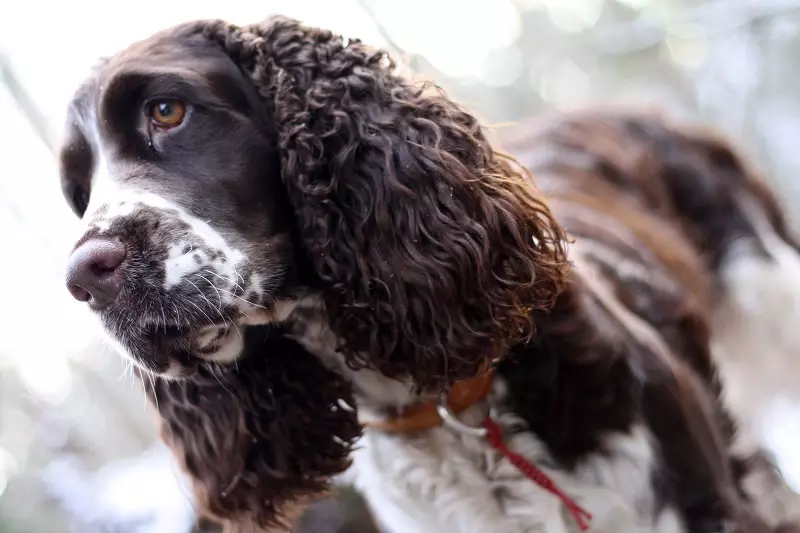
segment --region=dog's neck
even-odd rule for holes
[[[423,402],[434,401],[435,393],[420,396],[411,379],[402,380],[386,377],[377,371],[367,368],[354,369],[347,365],[344,356],[335,349],[339,344],[337,336],[329,327],[324,307],[319,298],[311,296],[297,300],[293,310],[284,324],[287,333],[312,353],[318,356],[323,363],[345,377],[352,384],[360,418],[365,423],[382,421],[402,413],[409,406]],[[581,290],[579,286],[568,287],[560,299],[559,307],[562,313],[573,314],[583,313],[576,306]],[[552,332],[548,326],[554,322],[549,320],[537,328],[537,343],[551,344],[564,342],[564,335],[559,324]],[[577,331],[572,326],[570,337],[596,337],[596,324],[591,320],[572,321],[587,332]],[[536,354],[522,346],[519,351],[523,351],[526,358],[536,358]],[[555,363],[548,353],[546,366]],[[543,386],[551,386],[548,379]],[[571,308],[565,312],[564,306]],[[549,370],[545,370],[544,374],[549,374]],[[587,330],[594,330],[590,335]]]
[[[620,391],[632,388],[641,377],[638,361],[626,355],[621,347],[639,343],[638,334],[643,326],[630,323],[629,313],[610,308],[615,299],[596,277],[579,255],[573,266],[573,275],[550,313],[541,313],[537,321],[537,332],[533,343],[513,347],[498,369],[500,376],[508,374],[512,389],[518,387],[525,397],[532,395],[544,397],[559,396],[551,388],[569,388],[570,384],[559,382],[569,376],[579,382],[588,375],[611,373],[612,367],[615,379],[592,384],[598,394],[610,394],[623,405],[608,405],[609,409],[623,408],[632,409],[632,405],[625,405],[626,394]],[[330,328],[324,305],[319,297],[311,295],[297,299],[287,320],[283,324],[288,334],[321,360],[326,365],[343,376],[352,384],[360,418],[365,422],[380,420],[399,414],[408,406],[435,399],[435,391],[421,398],[411,379],[402,380],[386,377],[379,372],[368,368],[355,369],[347,365],[344,356],[336,349],[340,344],[336,334]],[[651,343],[648,327],[648,336],[644,344]],[[517,375],[524,367],[524,377]],[[556,374],[560,375],[559,381],[552,377]]]
[[[692,498],[675,502],[683,510],[699,502],[703,508],[731,508],[732,502],[722,503],[718,489],[732,484],[725,472],[725,449],[716,447],[719,439],[707,437],[704,427],[714,434],[714,415],[710,397],[695,387],[693,378],[680,369],[685,365],[674,358],[655,328],[629,311],[618,301],[611,287],[594,270],[578,267],[551,311],[537,316],[537,334],[531,343],[513,347],[496,369],[505,393],[502,401],[548,449],[557,463],[567,468],[573,468],[591,454],[601,452],[608,435],[626,434],[643,421],[661,447],[665,471],[676,472],[681,482],[674,490],[683,495],[691,486]],[[361,422],[383,421],[410,405],[429,399],[416,396],[411,380],[404,382],[388,378],[373,370],[350,368],[337,350],[338,338],[329,327],[324,307],[318,299],[307,298],[299,301],[284,325],[288,334],[351,382]],[[674,432],[675,424],[687,427],[687,432]],[[642,419],[643,413],[650,413],[652,418]]]
[[[353,369],[347,365],[342,354],[337,351],[338,340],[335,334],[329,327],[323,306],[317,297],[307,297],[297,301],[293,311],[285,323],[288,333],[308,350],[319,357],[323,363],[342,375],[352,383],[361,420],[366,422],[385,419],[388,413],[396,412],[419,401],[423,398],[416,394],[411,380],[399,380],[386,377],[374,370],[366,368]]]

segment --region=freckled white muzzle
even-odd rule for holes
[[[271,322],[288,314],[288,305],[269,300],[270,287],[266,276],[259,273],[243,251],[235,247],[207,221],[200,220],[175,203],[154,193],[120,186],[110,180],[98,180],[93,189],[91,200],[84,218],[87,223],[69,262],[68,285],[76,298],[87,301],[100,318],[104,331],[113,345],[133,362],[148,371],[167,376],[177,376],[201,361],[228,362],[235,360],[245,349],[241,326]]]

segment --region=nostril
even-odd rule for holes
[[[81,302],[87,302],[91,297],[90,293],[87,290],[80,286],[75,284],[68,284],[68,289],[71,295],[77,300]]]
[[[116,270],[123,262],[127,254],[126,248],[121,241],[116,239],[109,241],[101,241],[93,243],[89,251],[89,258],[91,271],[97,275],[107,274]]]
[[[118,257],[114,256],[100,255],[89,267],[95,276],[104,276],[113,273],[119,266],[124,259],[123,255],[121,260],[118,261]]]
[[[88,302],[91,307],[99,310],[109,305],[115,301],[123,285],[123,280],[119,268],[123,263],[127,255],[127,249],[119,239],[92,238],[83,243],[74,250],[68,262],[66,281],[68,290],[75,299],[82,302]]]

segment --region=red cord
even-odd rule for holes
[[[587,531],[592,515],[581,507],[558,487],[552,479],[521,455],[509,449],[503,441],[502,431],[498,424],[488,416],[483,423],[488,433],[487,437],[491,445],[503,455],[518,469],[527,477],[540,486],[558,497],[564,504],[578,524],[582,531]]]

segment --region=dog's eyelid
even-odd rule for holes
[[[177,102],[181,104],[185,107],[187,114],[191,108],[195,107],[194,103],[189,99],[183,96],[166,94],[162,94],[154,96],[149,96],[143,100],[142,108],[145,113],[149,113],[156,104],[166,102]]]
[[[184,128],[191,119],[194,112],[197,106],[185,99],[172,96],[160,96],[146,99],[142,108],[142,115],[149,148],[154,151],[158,151],[154,144],[153,137],[157,135],[164,135],[176,133]],[[180,103],[182,109],[182,116],[178,122],[174,125],[160,124],[152,118],[154,106],[166,102]]]

